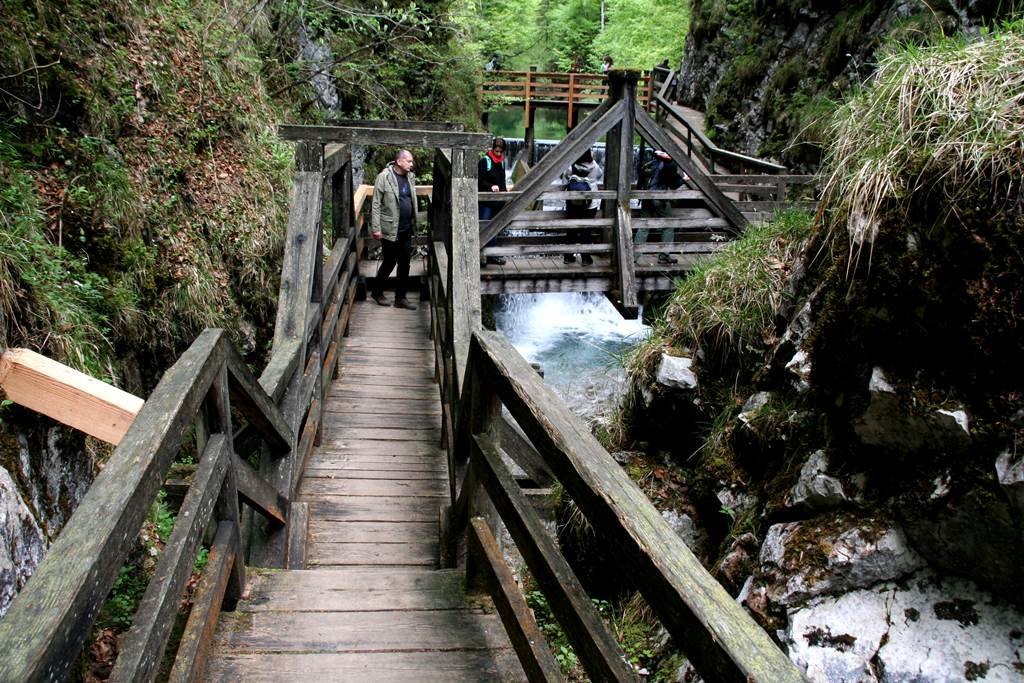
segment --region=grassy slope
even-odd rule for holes
[[[59,8],[37,3],[6,3],[18,20],[0,26],[0,62],[5,73],[20,74],[5,81],[4,109],[0,117],[0,172],[5,188],[0,198],[0,343],[30,347],[107,379],[122,380],[122,370],[142,381],[129,389],[144,393],[156,373],[205,326],[227,327],[246,350],[263,350],[275,299],[278,256],[286,217],[290,151],[276,142],[270,125],[281,116],[265,95],[254,35],[240,32],[244,6],[161,1],[114,4],[83,1]]]

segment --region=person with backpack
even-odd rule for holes
[[[677,189],[683,185],[685,178],[681,176],[675,163],[669,154],[660,150],[655,150],[652,161],[645,167],[645,174],[648,179],[647,190],[672,190]],[[671,200],[665,199],[648,199],[643,202],[644,214],[650,217],[661,218],[667,218],[671,216]],[[661,228],[661,243],[670,243],[674,242],[674,227]],[[678,260],[666,252],[659,252],[658,257],[658,263],[662,265],[676,264]],[[634,244],[642,244],[647,241],[650,229],[646,228],[637,229]]]
[[[491,147],[478,163],[478,192],[502,192],[507,191],[504,163],[504,154],[508,144],[503,137],[494,137]],[[502,207],[502,202],[479,202],[479,220],[490,220]],[[504,257],[498,256],[487,256],[485,260],[481,262],[481,266],[485,267],[490,264],[505,265],[506,261]],[[496,246],[498,237],[494,237],[486,246]]]
[[[568,191],[593,191],[598,189],[603,177],[603,171],[593,158],[592,152],[588,149],[574,162],[563,177],[566,183],[564,188]],[[594,218],[600,205],[600,200],[575,199],[566,201],[566,216],[568,220]],[[591,244],[593,240],[592,228],[583,228],[578,230],[576,244]],[[582,253],[581,258],[582,265],[592,265],[593,257],[588,253]],[[576,259],[575,254],[564,254],[563,261],[567,264],[574,263]]]

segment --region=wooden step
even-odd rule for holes
[[[250,595],[234,612],[221,614],[206,674],[206,680],[287,681],[520,681],[526,679],[497,616],[467,602],[460,570],[393,569],[384,570],[330,569],[295,571],[249,569]]]

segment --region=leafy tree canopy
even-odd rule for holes
[[[604,24],[602,29],[602,0],[464,0],[460,19],[476,37],[475,46],[484,62],[497,54],[501,68],[519,70],[535,65],[545,70],[568,70],[597,71],[604,54],[610,54],[618,67],[648,68],[667,59],[672,63],[678,61],[689,23],[689,5],[679,0],[604,0]]]

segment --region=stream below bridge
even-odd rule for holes
[[[495,313],[496,326],[528,361],[540,364],[547,382],[576,415],[587,421],[604,418],[611,414],[624,390],[625,376],[622,361],[629,348],[645,338],[651,329],[639,320],[624,320],[602,293],[547,293],[536,294],[503,295],[498,298]]]

